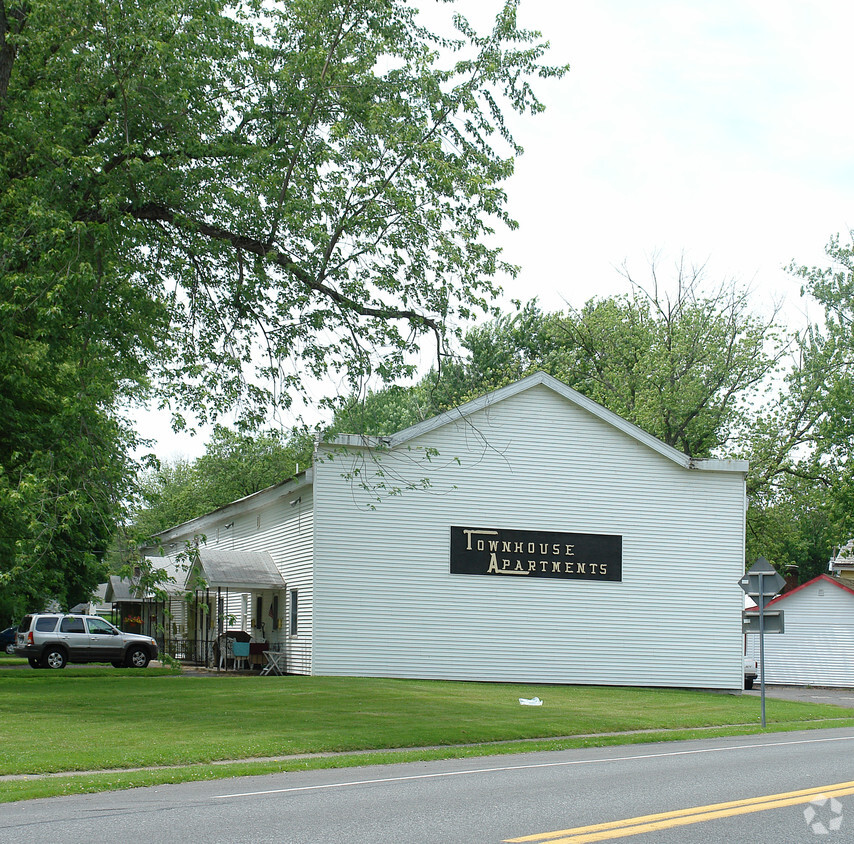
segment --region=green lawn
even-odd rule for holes
[[[185,766],[216,761],[300,754],[506,742],[642,730],[675,730],[680,738],[701,727],[719,727],[736,732],[759,731],[759,699],[695,691],[312,677],[202,676],[176,674],[167,669],[131,670],[89,666],[52,672],[17,669],[0,670],[0,775],[158,766]],[[803,726],[854,724],[849,710],[768,699],[766,710],[769,730]],[[0,781],[0,799],[20,799],[21,784]],[[520,706],[518,698],[538,696],[545,702],[541,707]],[[137,784],[139,778],[119,781],[114,774],[103,788]],[[195,778],[199,770],[178,778]],[[575,744],[595,742],[575,739]]]

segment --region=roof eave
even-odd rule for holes
[[[313,481],[313,468],[309,468],[294,477],[230,503],[203,515],[166,529],[152,536],[159,541],[160,545],[142,546],[142,552],[148,556],[170,543],[188,536],[195,536],[206,533],[206,529],[213,527],[225,518],[242,515],[265,506],[278,499],[312,485]]]

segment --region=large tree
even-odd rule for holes
[[[755,422],[750,456],[753,464],[749,539],[771,559],[801,565],[801,578],[825,571],[834,546],[843,544],[854,535],[854,381],[854,238],[846,244],[836,235],[827,245],[828,265],[810,267],[794,265],[789,270],[804,280],[804,292],[815,298],[824,310],[822,321],[803,330],[794,360],[778,398]],[[782,538],[785,546],[775,555]]]
[[[446,37],[422,27],[415,9],[399,0],[0,0],[0,303],[3,319],[3,439],[0,443],[0,505],[7,528],[0,547],[0,578],[32,584],[58,561],[51,553],[65,530],[81,530],[65,547],[85,554],[90,538],[108,533],[126,489],[125,457],[134,440],[126,409],[153,392],[177,411],[189,407],[203,422],[236,407],[246,423],[263,419],[271,402],[287,405],[307,374],[340,373],[351,385],[371,371],[387,379],[409,370],[408,354],[425,335],[444,348],[448,326],[489,303],[504,265],[491,237],[495,223],[512,225],[502,186],[519,151],[504,122],[503,109],[534,113],[542,109],[528,81],[565,71],[543,65],[540,35],[517,29],[515,0],[506,0],[490,32],[480,35],[459,15]],[[94,535],[87,526],[94,520],[105,526]]]
[[[702,268],[689,268],[680,262],[667,284],[658,280],[655,266],[647,286],[633,280],[631,294],[591,299],[580,308],[545,314],[535,302],[467,332],[460,360],[446,364],[440,379],[435,372],[407,391],[396,388],[369,396],[367,402],[352,402],[338,417],[335,425],[384,434],[499,387],[541,368],[688,455],[699,458],[735,452],[751,418],[750,401],[756,398],[784,352],[785,341],[776,328],[774,312],[762,318],[751,309],[748,290],[731,281],[711,287],[703,281]]]

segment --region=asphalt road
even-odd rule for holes
[[[775,685],[766,684],[766,699],[773,698],[812,703],[829,704],[843,707],[854,708],[854,688],[797,686]],[[744,694],[756,697],[760,696],[760,687],[758,679],[752,691],[745,691]]]
[[[270,775],[0,805],[0,840],[5,844],[82,842],[204,842],[302,844],[357,842],[407,844],[488,844],[510,840],[576,843],[633,835],[635,842],[675,844],[746,841],[767,844],[854,840],[854,729],[838,729],[509,756]],[[603,825],[607,827],[581,833],[577,828]]]

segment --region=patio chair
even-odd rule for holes
[[[247,667],[250,649],[250,642],[233,641],[232,648],[233,658],[233,667],[237,670],[239,662],[241,668],[245,671]]]

